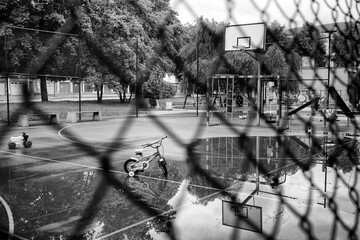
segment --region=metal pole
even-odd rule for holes
[[[138,117],[139,98],[138,82],[138,78],[139,64],[138,57],[139,49],[138,36],[136,39],[136,74],[135,91],[135,96],[136,112],[136,117]]]
[[[210,112],[210,104],[212,104],[210,98],[210,86],[209,88],[210,82],[209,84],[210,79],[210,77],[207,81],[207,92],[206,90],[207,94],[207,114],[206,112],[207,126],[211,125],[209,124],[210,114],[209,116]],[[211,98],[213,98],[212,94],[213,92],[213,78],[211,78],[212,83],[210,84],[212,84],[211,91]]]
[[[258,95],[257,100],[258,104],[257,121],[257,126],[260,126],[261,113],[262,105],[261,100],[262,102],[261,95],[261,64],[260,60],[259,55],[257,57],[258,67],[257,71],[258,69],[257,88],[257,93]]]
[[[256,190],[259,190],[260,183],[259,182],[260,178],[259,177],[259,166],[260,150],[260,140],[259,136],[256,136]]]
[[[78,93],[79,91],[79,109],[80,113],[82,109],[81,108],[81,80],[80,78],[78,84],[79,84],[78,88],[79,87]],[[79,115],[79,119],[81,116],[82,115]]]
[[[9,80],[8,62],[8,57],[7,40],[7,26],[5,26],[5,34],[4,38],[5,56],[5,70],[6,84],[7,108],[7,124],[10,125],[10,114],[9,97],[9,85],[10,87]]]
[[[78,92],[79,96],[79,112],[83,111],[82,110],[81,105],[81,55],[82,51],[81,47],[80,38],[78,37],[79,44],[78,49],[78,54],[79,68],[78,77],[79,75],[78,84],[78,88],[79,88]],[[81,112],[79,115],[79,120],[81,120]]]
[[[330,78],[331,62],[331,34],[337,31],[331,30],[330,31],[326,31],[327,34],[328,32],[328,44],[329,42],[328,51],[328,69],[327,86],[328,88],[330,85]],[[327,89],[327,108],[329,108],[329,92]]]
[[[277,77],[277,90],[278,94],[277,103],[277,120],[276,122],[278,131],[281,127],[281,123],[282,113],[282,95],[281,80],[279,74]]]
[[[198,104],[199,100],[198,91],[199,75],[199,47],[198,34],[197,32],[196,43],[196,50],[197,66],[197,70],[196,85],[196,89],[195,87],[196,91],[196,115],[198,118]]]

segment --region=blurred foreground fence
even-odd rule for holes
[[[256,116],[261,120],[261,126],[271,128],[276,138],[275,143],[284,153],[285,159],[303,170],[303,175],[311,185],[314,177],[309,171],[311,160],[317,154],[325,154],[323,145],[310,132],[308,136],[314,140],[309,149],[309,162],[300,161],[289,146],[283,145],[282,139],[286,134],[285,128],[289,119],[294,118],[307,129],[317,130],[311,117],[304,117],[299,111],[290,116],[286,115],[292,110],[302,106],[310,107],[313,112],[325,120],[326,129],[331,133],[334,142],[342,144],[342,152],[333,152],[329,154],[332,158],[326,159],[325,165],[334,166],[338,157],[346,155],[354,166],[355,181],[350,183],[337,173],[335,185],[341,183],[347,186],[349,190],[348,196],[356,208],[351,222],[342,218],[338,210],[339,202],[335,193],[331,195],[321,192],[333,214],[333,218],[328,220],[334,229],[332,235],[335,240],[338,227],[346,230],[348,239],[359,239],[359,188],[357,178],[359,176],[357,143],[356,138],[345,142],[343,136],[339,134],[340,124],[329,116],[326,110],[340,111],[351,120],[347,132],[357,137],[358,127],[355,115],[358,110],[360,79],[358,69],[359,63],[360,37],[358,25],[359,5],[358,1],[332,1],[333,5],[321,1],[288,1],[298,7],[300,2],[311,4],[312,16],[317,16],[320,7],[330,9],[334,17],[334,24],[324,24],[318,19],[303,26],[295,25],[292,18],[299,18],[306,22],[308,14],[298,11],[288,20],[290,28],[280,34],[275,30],[285,30],[267,22],[269,5],[274,6],[287,18],[287,9],[282,8],[282,1],[268,0],[264,7],[259,7],[255,1],[251,3],[263,17],[267,27],[266,49],[256,57],[261,60],[261,72],[269,77],[256,82],[256,62],[247,56],[254,53],[239,52],[227,53],[217,48],[222,48],[224,39],[219,39],[219,34],[207,20],[197,22],[198,29],[188,36],[187,44],[196,38],[198,30],[210,39],[212,59],[201,58],[200,67],[197,54],[191,58],[192,63],[185,63],[180,75],[184,85],[191,85],[201,93],[199,85],[207,89],[205,105],[210,115],[201,114],[201,121],[196,131],[201,132],[205,125],[223,124],[233,131],[239,137],[235,145],[244,155],[252,167],[256,167],[260,174],[266,175],[268,171],[264,165],[258,163],[258,157],[252,153],[248,133],[249,129],[257,125]],[[23,73],[11,72],[11,55],[9,55],[7,70],[2,78],[8,84],[8,78],[27,74],[32,77],[46,76],[61,61],[71,61],[70,66],[75,69],[63,68],[64,75],[51,76],[54,78],[81,77],[81,64],[92,59],[104,67],[117,78],[124,78],[127,67],[138,68],[139,61],[143,61],[149,56],[137,52],[135,62],[113,62],[117,54],[126,54],[126,52],[109,52],[104,50],[100,41],[81,25],[83,15],[89,11],[87,1],[74,1],[71,11],[71,16],[59,30],[61,35],[46,33],[52,35],[38,52],[32,53],[33,59],[21,59],[25,62],[32,62]],[[74,230],[67,239],[85,239],[87,236],[80,236],[91,223],[107,191],[112,187],[131,198],[140,211],[151,216],[163,216],[162,212],[158,210],[132,192],[112,173],[114,149],[120,148],[123,144],[121,137],[113,140],[106,153],[84,144],[75,144],[85,154],[96,157],[103,171],[101,183],[96,189]],[[234,201],[238,193],[235,186],[225,184],[199,163],[200,156],[196,152],[199,142],[194,138],[191,144],[183,145],[189,155],[183,157],[189,169],[189,178],[199,176]],[[267,179],[274,187],[279,204],[288,207],[299,220],[299,227],[308,239],[319,239],[310,219],[311,203],[304,212],[299,212],[284,200],[281,190],[274,182]],[[210,81],[215,74],[223,74],[252,75],[247,82],[240,82],[233,85],[231,90],[243,98],[236,103],[236,98],[216,101],[215,94],[229,98],[229,90],[225,83],[219,83],[214,90],[210,85]],[[165,23],[169,20],[165,15],[163,21],[157,24],[157,37],[162,51],[168,51],[169,31]],[[31,112],[41,113],[37,103],[32,101],[28,86],[25,84],[21,109]],[[161,127],[176,141],[181,144],[181,136],[177,136],[172,130],[167,128],[162,117],[152,116],[148,119]],[[141,88],[143,84],[140,76],[133,76],[136,80],[136,102],[132,105],[131,114],[142,105]],[[176,228],[169,219],[163,218],[164,231],[170,239],[178,239]],[[222,1],[226,7],[229,21],[236,22],[233,6],[241,1]],[[4,48],[16,47],[16,36],[21,30],[8,27],[9,35],[6,44],[15,44]],[[276,223],[270,232],[263,232],[258,236],[264,239],[276,239],[280,222]],[[191,8],[192,1],[179,0],[174,3],[174,7],[185,7],[191,15],[197,15]],[[128,116],[124,125],[118,127],[116,136],[123,136],[133,118]],[[2,229],[1,236],[10,239],[23,239],[18,236],[9,235]],[[75,133],[68,132],[68,137],[77,142],[82,142]],[[1,124],[1,132],[10,130],[14,124]],[[333,86],[340,97],[330,95],[328,86]],[[241,113],[236,109],[245,106],[251,114]],[[242,131],[234,127],[234,123],[249,127]],[[64,126],[60,124],[51,126],[56,133]],[[132,5],[142,8],[141,4],[136,1],[127,1]],[[257,90],[262,91],[263,97],[255,100]],[[248,72],[237,69],[249,63]],[[201,46],[193,45],[192,49],[201,52]],[[8,140],[0,137],[1,145],[5,145]],[[235,229],[231,239],[239,239]],[[343,19],[336,18],[340,13],[347,16]],[[199,73],[206,80],[199,83]],[[248,224],[254,229],[258,227],[250,221]],[[278,167],[284,166],[286,161],[280,161]],[[148,14],[144,11],[142,16],[146,19]],[[16,110],[12,109],[9,114],[15,114]],[[202,69],[212,68],[208,73]],[[133,69],[135,74],[139,74],[138,69]],[[78,31],[78,35],[70,35]],[[30,35],[36,34],[25,31]],[[283,104],[283,109],[278,107]]]

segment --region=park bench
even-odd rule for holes
[[[358,111],[352,111],[346,112],[339,110],[335,112],[338,114],[344,114],[347,118],[347,126],[349,126],[350,122],[350,118],[355,118],[353,119],[357,120],[356,117],[357,116],[359,116],[360,114],[360,112]]]
[[[90,115],[92,116],[92,120],[102,120],[102,116],[101,111],[73,111],[71,112],[67,112],[67,116],[66,121],[68,123],[74,123],[78,122],[78,117],[79,115],[80,120],[82,115]]]
[[[59,115],[58,113],[40,113],[38,114],[19,114],[18,118],[17,125],[23,127],[28,127],[29,125],[29,121],[42,120],[48,120],[50,124],[56,124],[58,123]]]

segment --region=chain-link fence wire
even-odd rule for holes
[[[164,213],[154,208],[148,202],[129,190],[123,182],[113,173],[113,154],[124,145],[122,137],[129,131],[128,125],[134,120],[129,116],[118,129],[112,142],[109,146],[109,150],[104,153],[82,142],[80,137],[70,131],[67,132],[67,137],[73,141],[77,148],[85,154],[97,158],[102,169],[102,180],[94,193],[69,239],[80,239],[79,235],[91,222],[98,212],[101,203],[110,188],[115,188],[122,194],[127,195],[141,211],[155,218],[160,218]],[[336,171],[335,188],[340,183],[346,185],[349,189],[349,197],[356,208],[353,221],[350,225],[339,213],[339,203],[335,192],[331,194],[324,192],[321,187],[316,185],[309,170],[312,160],[317,148],[324,152],[323,146],[313,139],[310,157],[306,159],[299,159],[294,153],[292,149],[283,144],[284,132],[271,124],[267,126],[277,135],[276,140],[287,159],[291,159],[293,163],[303,170],[304,176],[313,188],[317,188],[327,200],[329,207],[333,214],[333,218],[329,220],[333,231],[330,235],[335,239],[337,230],[341,227],[347,231],[349,239],[357,239],[359,234],[358,223],[360,209],[357,177],[359,176],[358,155],[355,141],[345,141],[338,133],[340,128],[336,120],[328,123],[331,133],[345,150],[348,157],[356,167],[354,173],[355,181],[350,183]],[[177,142],[179,146],[187,151],[186,162],[189,171],[188,178],[200,176],[217,189],[234,201],[237,201],[237,193],[232,191],[226,191],[230,187],[212,176],[200,163],[201,158],[195,149],[199,141],[194,137],[190,144],[184,143],[178,135],[164,123],[162,118],[153,115],[148,118],[165,131],[167,135]],[[242,130],[233,126],[222,114],[214,113],[235,135],[239,136],[237,146],[244,154],[251,164],[259,169],[260,174],[264,174],[268,171],[258,162],[252,150],[249,134],[252,124]],[[278,208],[279,212],[285,206],[300,220],[300,227],[308,239],[318,239],[309,217],[313,196],[309,190],[308,203],[305,211],[301,212],[286,201],[282,194],[281,188],[275,188],[279,201]],[[87,50],[109,69],[114,74],[120,77],[122,73],[119,67],[103,49],[98,41],[80,29],[81,37],[86,44]],[[335,23],[335,29],[348,41],[345,45],[348,54],[339,54],[346,67],[354,64],[358,65],[358,53],[359,49],[358,42],[358,27],[355,31],[345,31]],[[62,41],[53,39],[49,41],[47,49],[37,55],[27,72],[35,75],[50,59]],[[302,77],[294,66],[292,56],[292,50],[297,43],[295,38],[289,45],[278,44],[285,54],[289,74],[310,89],[314,88],[313,82],[302,81]],[[68,33],[76,27],[83,10],[80,1],[75,1],[72,10],[72,18],[68,19],[60,31]],[[324,1],[325,6],[332,10],[334,16],[339,12],[345,13],[349,21],[357,22],[350,13],[353,9],[358,7],[358,2],[346,1],[346,8],[340,6],[340,0],[335,5],[331,6]],[[252,2],[262,15],[265,22],[269,19],[267,8],[270,3],[275,5],[286,16],[286,9],[282,9],[280,2],[275,0],[269,0],[263,8]],[[41,112],[36,103],[32,101],[29,93],[25,87],[23,93],[24,99],[23,103],[26,108]],[[281,224],[278,219],[271,232],[260,234],[263,239],[276,239]],[[167,39],[166,32],[166,24],[159,23],[158,27],[160,40],[165,48]],[[178,239],[172,221],[166,221],[166,232],[170,239]],[[198,136],[205,130],[206,116],[202,115],[201,120],[192,136]],[[229,0],[225,4],[228,10],[228,18],[236,21],[231,9],[237,2]],[[192,10],[188,1],[180,0],[175,3],[175,11],[177,5],[183,4],[191,14],[196,17],[196,13]],[[315,130],[315,125],[308,119],[298,115],[301,122],[304,126],[310,126]],[[320,4],[316,1],[310,1],[314,16],[317,16]],[[299,10],[292,18],[299,17],[306,22],[307,17]],[[241,233],[235,229],[230,239],[240,239]],[[356,135],[358,127],[355,121],[352,117],[352,131]],[[64,126],[60,124],[51,126],[54,131],[59,131]],[[316,65],[310,66],[314,71],[314,78],[321,78],[316,71]],[[218,62],[227,61],[222,54],[218,54]],[[341,81],[334,69],[331,69],[336,81]],[[6,126],[2,125],[1,131],[10,130],[12,125]],[[142,100],[138,90],[136,96],[138,105]],[[205,25],[201,26],[210,34],[215,34]],[[328,162],[331,166],[336,160],[336,154]],[[6,139],[0,137],[0,143],[5,145]],[[249,220],[248,224],[255,228],[258,226]],[[253,111],[258,111],[256,104],[252,104]],[[319,41],[319,36],[315,35],[313,41]],[[317,17],[315,24],[322,24]],[[335,46],[332,50],[342,52]],[[208,99],[208,108],[213,109]],[[285,162],[280,162],[280,168],[284,166]],[[22,239],[16,236],[10,236],[14,239]],[[299,6],[299,1],[294,1],[295,5]],[[297,27],[293,20],[288,21]],[[131,4],[138,4],[134,0]],[[216,64],[213,72],[216,73]],[[348,85],[347,81],[341,84]],[[264,115],[259,116],[265,120]],[[133,108],[137,107],[134,103]],[[334,17],[334,21],[338,20]]]

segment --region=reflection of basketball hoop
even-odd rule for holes
[[[242,188],[244,184],[244,181],[235,181],[228,189],[227,187],[227,192],[235,194],[239,192]]]
[[[245,50],[245,46],[243,45],[233,45],[232,47],[234,50],[243,51]]]
[[[238,202],[232,202],[223,200],[222,205],[222,211],[223,225],[234,227],[242,229],[262,233],[262,208],[258,206],[249,205]]]
[[[231,207],[230,210],[231,211],[235,212],[235,216],[237,216],[243,218],[248,218],[248,208],[244,206],[241,204],[234,203]]]

